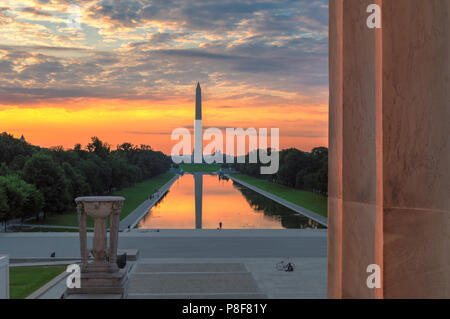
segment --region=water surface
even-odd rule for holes
[[[217,175],[196,173],[182,175],[171,187],[169,191],[148,213],[138,224],[137,228],[154,229],[190,229],[194,228],[213,229],[218,228],[221,221],[223,229],[271,229],[294,228],[324,228],[320,224],[281,205],[231,180],[221,178]]]

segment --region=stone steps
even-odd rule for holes
[[[128,298],[133,299],[160,299],[164,298],[189,299],[255,299],[268,298],[261,291],[252,275],[243,263],[137,263],[132,271],[129,275]]]

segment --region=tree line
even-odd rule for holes
[[[257,163],[249,163],[249,153],[245,158],[245,163],[235,163],[231,166],[242,173],[256,177],[263,178],[286,186],[315,192],[327,195],[328,191],[328,149],[324,147],[317,147],[310,152],[306,152],[293,148],[283,150],[279,152],[279,169],[277,173],[269,175],[260,174],[260,167],[268,165],[259,162],[259,157]],[[270,153],[270,149],[267,151]]]
[[[4,132],[0,134],[0,221],[5,221],[15,218],[24,219],[35,215],[38,220],[42,211],[44,218],[48,214],[61,213],[71,210],[74,206],[73,199],[79,196],[100,195],[106,194],[165,172],[170,168],[170,158],[146,145],[137,146],[130,143],[123,143],[112,150],[110,145],[93,136],[90,143],[83,148],[79,143],[71,149],[66,150],[61,147],[43,148],[35,146]]]

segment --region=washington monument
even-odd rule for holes
[[[202,108],[201,93],[201,89],[199,81],[196,88],[196,107],[194,127],[194,163],[202,163],[203,159],[202,152],[203,154],[202,140],[203,136],[202,127]]]
[[[194,134],[194,163],[202,163],[203,159],[202,155],[203,151],[202,142],[203,135],[202,128],[202,112],[201,89],[199,81],[196,88],[196,109],[195,113]],[[196,229],[202,229],[202,195],[203,183],[202,179],[203,179],[202,173],[194,173],[195,193],[195,219]]]

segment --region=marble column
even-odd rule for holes
[[[450,298],[450,70],[450,0],[330,0],[330,119],[328,285],[328,297],[333,298]],[[381,5],[382,29],[368,29],[366,7],[372,3]],[[378,264],[381,268],[381,288],[367,288],[366,280],[369,275],[366,271],[368,264]]]

